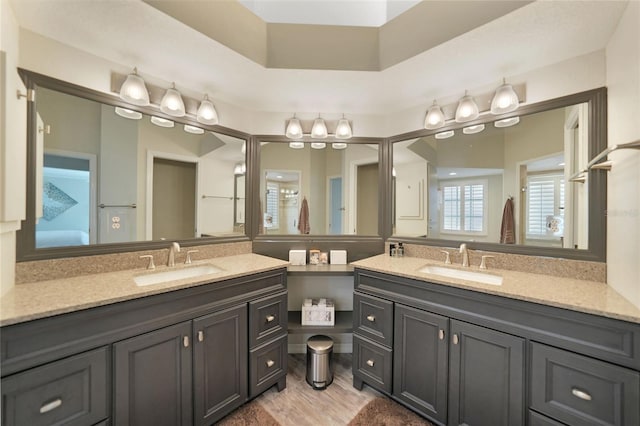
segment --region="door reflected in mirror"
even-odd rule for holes
[[[378,208],[379,144],[338,144],[326,143],[323,148],[312,148],[310,143],[304,143],[299,147],[283,142],[260,142],[260,210],[262,218],[259,224],[258,234],[275,235],[311,234],[316,235],[378,235]]]
[[[36,108],[37,115],[36,227],[35,234],[36,248],[40,248],[155,240],[173,240],[212,236],[244,235],[245,165],[245,140],[104,104],[38,86]]]
[[[450,138],[438,139],[434,135],[397,142],[393,146],[393,235],[399,237],[420,237],[437,239],[584,249],[588,249],[588,184],[568,181],[572,175],[585,167],[588,161],[588,103],[574,105],[523,116],[508,123],[487,123],[483,131],[472,133],[457,129]]]

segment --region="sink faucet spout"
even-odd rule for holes
[[[169,253],[168,257],[167,266],[171,267],[175,266],[175,254],[176,252],[180,252],[180,245],[176,242],[172,242],[169,248]]]
[[[464,242],[460,246],[460,252],[462,255],[462,266],[464,267],[468,267],[470,266],[469,262],[469,258],[467,246]]]

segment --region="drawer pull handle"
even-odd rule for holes
[[[270,368],[276,363],[272,360],[268,360],[267,362],[266,360],[266,365],[269,369]]]
[[[375,322],[375,316],[373,315],[368,315],[366,318],[367,320],[371,322]]]
[[[40,408],[39,413],[44,414],[53,410],[61,406],[62,404],[62,398],[58,398],[50,402],[43,404]]]
[[[371,360],[367,360],[366,363],[369,367],[373,367],[375,363],[374,361],[370,359]]]
[[[588,393],[583,391],[576,388],[572,388],[571,393],[578,398],[586,401],[590,401],[592,400],[592,396]]]
[[[266,320],[269,324],[269,322],[273,322],[275,320],[275,316],[273,315],[268,315],[267,317],[266,315]]]
[[[459,343],[459,338],[457,334],[454,334],[452,340],[453,340],[453,344],[456,345]]]
[[[188,336],[184,336],[183,339],[183,345],[185,348],[189,347],[189,338]]]
[[[445,335],[444,330],[440,329],[439,332],[438,337],[439,335],[439,340],[444,340]]]
[[[197,336],[199,342],[202,342],[204,339],[204,335],[203,331],[198,331]]]

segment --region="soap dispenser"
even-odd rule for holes
[[[403,243],[401,242],[399,242],[397,246],[397,256],[399,257],[403,257],[404,255],[404,250]]]

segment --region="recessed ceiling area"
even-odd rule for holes
[[[422,1],[419,0],[289,0],[240,0],[240,3],[267,23],[276,23],[322,25],[340,25],[351,26],[380,27]]]

